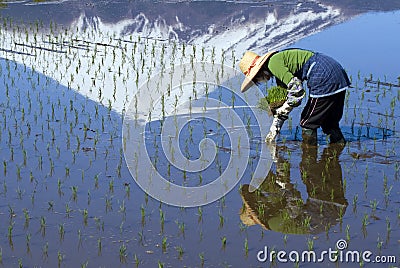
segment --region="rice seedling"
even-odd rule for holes
[[[343,222],[343,218],[345,210],[345,209],[344,207],[340,207],[339,210],[338,217],[339,217],[338,219],[340,224],[344,223]]]
[[[72,200],[76,202],[77,200],[77,193],[78,187],[76,186],[71,186],[72,194]]]
[[[130,196],[130,189],[131,191],[130,185],[131,184],[127,183],[124,185],[125,191],[125,195],[129,200]]]
[[[200,262],[200,266],[203,267],[204,265],[205,260],[204,253],[205,252],[200,252],[202,253],[199,253]]]
[[[42,249],[42,255],[44,259],[47,259],[48,257],[48,252],[49,246],[48,242],[46,242]]]
[[[5,179],[3,182],[3,195],[6,196],[7,190],[7,185]]]
[[[221,238],[222,249],[225,249],[226,247],[227,242],[227,238],[224,236],[222,237]]]
[[[82,242],[82,232],[79,228],[77,232],[78,236],[78,248],[81,246]]]
[[[369,216],[368,214],[364,214],[364,217],[362,219],[362,229],[364,236],[365,238],[367,234],[367,232],[366,228],[369,223]]]
[[[43,237],[45,236],[46,232],[46,218],[42,216],[41,215],[40,222],[40,231]]]
[[[98,238],[97,243],[97,248],[98,252],[97,255],[100,256],[102,255],[102,239],[100,238]]]
[[[144,243],[145,238],[144,240],[143,230],[142,230],[138,233],[139,239],[139,241],[142,246]]]
[[[347,223],[345,231],[347,243],[348,241],[349,243],[351,238],[350,233],[350,225],[348,224]]]
[[[85,262],[81,264],[81,268],[87,268],[89,263],[89,261],[85,261]]]
[[[65,234],[65,224],[63,223],[64,224],[59,224],[58,228],[59,236],[59,240],[62,241],[64,240]]]
[[[372,210],[371,213],[372,216],[375,216],[376,210],[379,202],[375,199],[370,201],[370,206]]]
[[[111,179],[108,184],[108,190],[110,194],[113,194],[114,192],[114,179]]]
[[[311,216],[308,216],[304,218],[302,224],[304,227],[308,227],[308,228],[310,227],[311,219],[312,219]]]
[[[325,233],[326,239],[329,239],[329,231],[331,227],[331,223],[329,223],[325,225]]]
[[[120,262],[122,263],[126,263],[127,261],[128,254],[127,253],[127,248],[124,242],[120,247],[119,250],[119,254]]]
[[[134,254],[134,259],[135,267],[137,268],[139,266],[140,262],[139,258],[138,258],[137,254]]]
[[[245,238],[244,246],[245,254],[246,258],[248,255],[249,248],[248,245],[248,240],[249,239]]]
[[[199,236],[199,240],[202,241],[203,239],[203,229],[200,229]]]
[[[25,208],[23,209],[24,217],[24,221],[25,219],[24,224],[24,229],[26,229],[30,226],[29,225],[30,218],[28,210]]]
[[[286,233],[283,237],[283,242],[285,247],[287,244],[288,236]]]
[[[23,190],[20,189],[18,185],[18,188],[16,189],[17,197],[19,200],[22,200]]]
[[[99,174],[96,174],[94,178],[95,186],[96,189],[100,188],[99,187]]]
[[[57,253],[58,267],[61,267],[61,265],[65,257],[64,253],[63,255],[59,250]]]
[[[379,236],[378,234],[377,243],[377,247],[379,254],[381,254],[382,248],[384,243]]]
[[[353,198],[352,205],[353,203],[353,214],[356,214],[357,210],[358,195],[357,193]]]
[[[66,203],[65,208],[65,213],[67,218],[71,217],[70,216],[70,212],[71,214],[72,210],[69,205],[69,203]]]
[[[178,226],[178,228],[180,232],[184,237],[185,235],[185,223],[183,222],[179,222],[177,219],[176,223]]]
[[[167,249],[168,244],[167,241],[167,237],[164,236],[162,239],[162,252],[165,253]]]
[[[222,228],[224,225],[224,217],[221,212],[221,211],[218,212],[219,220],[219,228]]]
[[[165,232],[164,231],[165,215],[161,208],[160,209],[160,223],[161,233]]]
[[[146,217],[145,208],[142,204],[140,210],[141,212],[141,221],[143,226],[145,222],[145,215]]]
[[[178,253],[178,258],[181,259],[182,259],[184,252],[183,247],[181,246],[177,246],[176,249]]]
[[[391,226],[390,219],[389,217],[386,217],[386,244],[388,244],[390,237],[391,232],[392,230]]]
[[[25,237],[26,239],[26,243],[25,241],[26,245],[26,253],[29,255],[31,251],[30,242],[31,244],[31,239],[32,235],[29,233],[27,233]]]
[[[13,231],[15,223],[16,222],[10,222],[9,226],[8,227],[7,237],[10,245],[11,247],[12,249],[13,247],[13,239],[12,241],[13,235]]]
[[[198,218],[198,223],[202,222],[203,216],[203,212],[202,207],[198,207],[198,209],[196,210],[198,210],[197,214]]]
[[[307,238],[307,246],[309,251],[312,251],[314,247],[314,239],[312,238]]]
[[[48,201],[48,209],[46,210],[50,211],[54,211],[54,201]]]
[[[5,160],[3,160],[3,175],[6,176],[7,174],[7,161]]]

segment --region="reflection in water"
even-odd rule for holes
[[[264,182],[258,190],[254,192],[249,192],[248,185],[243,185],[240,192],[243,201],[243,205],[240,216],[243,223],[247,225],[259,224],[265,229],[278,232],[295,234],[320,233],[328,230],[342,218],[348,204],[344,194],[342,179],[342,169],[339,161],[339,157],[344,147],[343,145],[334,144],[330,145],[324,149],[319,160],[318,157],[317,146],[302,145],[302,158],[300,164],[300,168],[302,180],[306,187],[308,196],[306,201],[304,202],[299,191],[291,181],[290,170],[290,162],[277,154],[275,158],[276,171],[270,170]]]
[[[240,55],[247,49],[263,53],[274,48],[283,47],[300,39],[333,25],[337,24],[370,10],[395,10],[400,8],[399,0],[387,0],[383,3],[379,0],[362,1],[357,2],[340,0],[334,2],[326,0],[316,1],[311,0],[301,1],[293,1],[273,0],[248,2],[234,1],[134,1],[127,0],[111,1],[95,1],[89,0],[75,1],[71,0],[57,1],[32,1],[15,1],[9,2],[0,1],[0,17],[7,18],[12,18],[13,23],[21,22],[30,23],[40,22],[46,27],[61,25],[66,28],[92,31],[102,33],[110,31],[111,35],[118,32],[119,37],[126,37],[133,34],[141,37],[183,42],[209,47],[213,46],[226,50],[237,51]]]

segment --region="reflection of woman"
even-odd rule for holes
[[[301,197],[301,194],[290,181],[290,163],[281,157],[277,156],[276,171],[275,173],[270,170],[259,191],[253,192],[249,192],[248,185],[244,185],[241,189],[241,193],[243,205],[240,217],[243,223],[247,225],[259,224],[266,229],[284,233],[304,234],[307,233],[319,233],[324,231],[337,223],[338,219],[343,216],[348,203],[344,195],[341,166],[338,160],[340,154],[344,146],[337,144],[332,144],[325,148],[321,156],[321,160],[317,160],[317,147],[313,146],[308,146],[304,144],[300,166],[303,182],[306,186],[308,197],[305,203]]]

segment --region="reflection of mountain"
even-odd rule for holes
[[[260,11],[249,13],[241,9],[231,11],[228,17],[219,15],[212,18],[204,15],[197,15],[196,19],[183,22],[187,17],[182,14],[176,15],[175,18],[149,17],[143,12],[130,19],[126,19],[118,23],[119,28],[112,27],[113,31],[117,30],[121,35],[125,35],[135,33],[139,33],[144,36],[160,39],[181,40],[191,43],[200,45],[220,47],[225,50],[229,49],[240,50],[254,48],[262,51],[271,46],[277,47],[287,44],[318,30],[343,20],[340,14],[340,10],[329,7],[316,4],[312,7],[304,7],[300,3],[298,6],[277,8],[271,7],[266,7],[260,8]],[[75,28],[86,28],[104,31],[105,28],[103,22],[97,17],[81,16],[74,24]],[[197,14],[192,14],[191,17],[195,18]],[[194,10],[200,10],[195,7]]]
[[[333,4],[329,1],[306,1],[289,3],[282,1],[264,1],[255,3],[216,1],[171,1],[167,2],[117,1],[89,1],[45,1],[40,3],[8,4],[9,8],[0,12],[5,16],[11,16],[16,21],[32,21],[41,20],[46,25],[50,19],[55,19],[57,23],[67,26],[72,25],[83,28],[95,29],[99,31],[103,31],[102,25],[119,25],[118,32],[123,35],[134,33],[138,33],[144,36],[165,39],[171,39],[209,46],[214,46],[241,51],[251,48],[262,52],[273,47],[280,47],[327,27],[369,10],[389,10],[400,9],[400,3],[396,1],[368,1],[337,1]]]
[[[39,2],[23,1],[7,2],[6,8],[0,9],[0,17],[13,18],[1,30],[0,56],[26,65],[95,100],[120,112],[128,105],[130,99],[142,83],[155,73],[170,68],[175,64],[189,63],[191,61],[204,61],[222,63],[235,67],[244,50],[251,49],[261,53],[274,47],[282,47],[303,37],[370,9],[382,10],[400,8],[400,3],[393,1],[385,1],[385,8],[376,7],[373,1],[356,8],[350,8],[346,2],[341,0],[338,4],[327,4],[323,1],[317,2],[309,0],[294,3],[277,0],[254,3],[244,3],[220,1],[163,2],[121,1],[98,1],[59,0]],[[71,29],[56,34],[39,34],[35,31],[50,30],[50,24],[52,29],[60,29],[59,24]],[[34,28],[15,27],[20,21],[31,22],[41,21]],[[194,45],[189,47],[184,43],[168,42],[171,40],[184,41]],[[142,37],[148,37],[165,40],[161,42]],[[184,49],[186,45],[186,55]]]

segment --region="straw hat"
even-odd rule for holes
[[[246,91],[251,87],[253,82],[252,81],[253,79],[260,70],[267,59],[271,57],[275,52],[276,51],[269,52],[265,54],[262,56],[260,56],[255,53],[251,51],[246,51],[244,55],[240,61],[239,66],[241,70],[245,75],[246,77],[242,84],[241,88],[241,92],[245,92]]]

